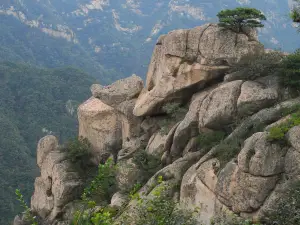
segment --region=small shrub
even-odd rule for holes
[[[129,194],[130,199],[139,199],[139,196],[138,191],[142,188],[142,184],[140,183],[136,183],[132,189]]]
[[[230,161],[235,157],[236,157],[241,149],[242,141],[244,140],[235,139],[233,140],[228,141],[226,140],[222,141],[217,147],[216,145],[216,152],[215,157],[220,161],[221,167],[223,167]]]
[[[133,161],[141,172],[141,178],[140,176],[139,181],[142,185],[143,184],[162,167],[160,158],[157,157],[147,153],[145,150],[139,150],[133,157]]]
[[[232,68],[231,72],[243,71],[243,77],[240,77],[246,80],[253,80],[259,77],[271,75],[273,75],[280,70],[281,66],[281,63],[284,58],[284,55],[279,51],[272,51],[270,52],[257,55],[248,55],[243,57],[241,61]]]
[[[291,11],[289,15],[290,17],[293,21],[294,22],[299,23],[300,21],[300,12],[299,5],[296,5]],[[300,1],[294,0],[298,2]]]
[[[15,193],[17,197],[17,199],[20,203],[22,207],[24,210],[23,215],[24,213],[24,219],[29,222],[32,224],[30,225],[38,225],[37,221],[36,220],[35,216],[33,216],[30,209],[27,205],[21,192],[19,189],[16,189]]]
[[[116,210],[112,208],[108,207],[98,208],[97,210],[95,207],[88,209],[82,211],[78,211],[74,214],[74,218],[72,222],[71,221],[71,225],[112,225],[113,223],[113,219],[116,214]]]
[[[287,87],[298,90],[300,86],[300,51],[299,49],[294,52],[294,53],[289,55],[284,58],[281,64],[281,67],[280,76],[282,84],[285,87]]]
[[[216,145],[225,138],[225,132],[219,131],[214,131],[212,132],[202,133],[197,137],[197,141],[202,149],[209,150]]]
[[[166,185],[163,181],[161,176],[158,181],[159,186],[154,189],[153,193],[154,197],[149,199],[141,199],[138,203],[137,209],[138,213],[137,218],[134,219],[136,225],[195,225],[199,223],[193,218],[193,212],[176,208],[176,203],[172,199],[172,198],[168,196],[166,192],[171,186]]]
[[[114,164],[112,159],[108,159],[105,164],[100,164],[98,167],[98,172],[95,178],[91,181],[89,186],[84,189],[84,193],[82,195],[82,199],[86,202],[93,200],[97,202],[105,201],[109,201],[112,195],[116,189],[116,167]]]
[[[80,137],[79,139],[76,138],[67,142],[62,148],[61,150],[67,153],[67,157],[74,163],[79,162],[85,162],[89,161],[90,157],[91,148],[91,144],[89,143],[88,139]]]
[[[277,141],[286,143],[285,142],[285,136],[288,131],[295,126],[296,126],[300,125],[300,111],[297,112],[290,115],[292,116],[285,122],[277,126],[271,127],[269,131],[268,138],[269,141]]]
[[[160,123],[161,131],[162,134],[168,134],[168,133],[170,130],[175,124],[183,119],[188,111],[188,109],[183,107],[178,103],[167,103],[167,104],[163,106],[162,110],[166,113],[167,117]]]

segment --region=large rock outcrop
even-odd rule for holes
[[[113,194],[110,206],[122,210],[114,220],[114,224],[120,224],[123,218],[130,218],[128,225],[135,225],[137,218],[138,200],[129,198],[126,193],[132,191],[136,183],[142,182],[143,186],[138,193],[145,201],[155,198],[155,194],[164,184],[168,187],[164,193],[178,203],[178,207],[193,210],[198,209],[194,214],[199,223],[207,225],[214,219],[216,225],[222,225],[233,215],[241,220],[266,218],[269,213],[275,211],[280,199],[284,199],[285,194],[294,181],[300,181],[300,126],[293,127],[286,135],[287,144],[272,142],[268,138],[270,127],[283,123],[292,117],[282,114],[300,104],[300,98],[290,99],[283,98],[277,76],[273,75],[247,80],[242,70],[223,78],[227,71],[246,56],[264,52],[263,46],[258,42],[256,34],[252,28],[240,34],[221,28],[213,23],[188,30],[176,30],[160,37],[155,48],[149,68],[145,88],[141,79],[135,75],[118,81],[106,87],[96,84],[91,87],[92,97],[78,107],[79,135],[88,139],[92,146],[92,159],[95,164],[104,162],[112,154],[117,165],[116,175],[117,191]],[[65,152],[59,150],[57,139],[53,136],[47,136],[38,143],[37,160],[42,175],[35,180],[35,191],[32,197],[31,208],[46,224],[55,225],[69,222],[81,192],[84,179],[74,169]],[[207,134],[223,131],[225,138],[218,142]],[[189,109],[183,117],[176,115],[179,105]],[[200,140],[204,137],[212,141],[214,146],[210,149]],[[156,168],[146,166],[149,159],[156,160],[152,162]],[[22,218],[16,216],[15,225],[22,224]],[[163,109],[167,102],[170,111]],[[172,109],[172,103],[177,103]]]
[[[190,97],[194,93],[205,86],[209,82],[222,78],[229,67],[240,60],[243,56],[251,54],[258,54],[263,52],[263,46],[254,38],[243,33],[238,34],[229,30],[223,29],[214,24],[208,24],[188,30],[176,30],[160,37],[156,45],[149,68],[147,76],[146,86],[140,95],[134,109],[134,114],[137,116],[154,115],[161,112],[161,108],[164,103],[172,101],[182,102]]]

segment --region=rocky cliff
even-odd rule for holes
[[[166,189],[166,195],[172,196],[181,208],[196,210],[194,214],[199,224],[209,224],[214,220],[216,224],[226,224],[219,221],[230,220],[233,216],[245,219],[262,220],[275,210],[289,188],[300,176],[300,149],[299,145],[300,127],[295,126],[287,134],[287,140],[285,144],[270,141],[269,134],[271,127],[281,123],[286,111],[290,110],[300,103],[300,98],[289,98],[281,87],[275,74],[248,80],[244,70],[230,73],[234,67],[247,57],[264,54],[264,47],[258,42],[255,30],[245,30],[239,34],[220,28],[213,23],[187,30],[176,30],[160,37],[157,42],[149,67],[145,87],[141,78],[135,75],[106,86],[96,84],[91,87],[92,97],[78,107],[79,136],[87,138],[91,144],[92,161],[96,165],[103,163],[111,156],[117,165],[117,189],[111,200],[111,206],[122,208],[121,212],[114,220],[114,224],[120,224],[124,217],[130,217],[128,224],[135,224],[136,199],[129,199],[123,194],[134,187],[135,183],[140,181],[142,172],[134,159],[135,155],[144,152],[159,158],[162,165],[155,174],[148,177],[138,193],[145,199],[153,199],[153,194],[162,184],[173,188]],[[59,148],[57,138],[48,135],[39,142],[37,153],[38,164],[41,170],[41,176],[36,179],[34,192],[31,203],[32,212],[38,216],[44,224],[68,224],[72,210],[82,191],[86,178],[72,168],[72,163]],[[223,138],[208,144],[204,137],[210,135],[215,140],[221,132]],[[15,220],[15,225],[22,224],[22,220],[18,215]]]

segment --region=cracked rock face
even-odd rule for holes
[[[134,109],[134,115],[138,116],[153,115],[161,112],[161,108],[164,103],[172,101],[182,102],[191,97],[191,95],[204,87],[208,82],[223,77],[225,73],[231,65],[237,62],[244,56],[250,54],[263,52],[263,46],[252,37],[242,34],[238,34],[231,31],[220,28],[214,24],[208,24],[203,26],[198,27],[188,30],[177,30],[161,37],[157,42],[148,71],[147,76],[146,86],[140,95]]]
[[[52,136],[47,136],[39,141],[37,152],[41,153],[43,160],[38,159],[41,172],[41,176],[36,178],[34,188],[35,186],[35,191],[31,199],[31,210],[35,213],[48,224],[52,224],[57,218],[62,211],[64,206],[70,202],[76,199],[81,195],[83,188],[83,181],[77,172],[72,166],[72,164],[64,152],[59,151],[56,138]]]
[[[217,209],[225,208],[230,212],[236,213],[247,218],[263,218],[271,212],[275,210],[280,199],[283,199],[292,181],[300,180],[300,157],[298,144],[300,132],[299,126],[291,129],[288,134],[287,137],[292,147],[282,147],[281,145],[267,141],[268,132],[263,132],[255,133],[245,141],[244,145],[237,158],[237,162],[233,161],[227,163],[225,167],[220,170],[220,165],[217,159],[206,160],[200,164],[193,165],[185,174],[182,181],[180,202],[187,208],[198,207],[203,208],[197,216],[198,220],[205,224],[209,224],[209,220],[220,213]]]

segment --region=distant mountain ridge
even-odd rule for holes
[[[216,13],[222,9],[241,6],[254,7],[263,11],[268,19],[265,27],[260,33],[259,38],[267,48],[280,48],[286,51],[291,51],[298,47],[298,37],[291,21],[288,17],[289,8],[292,1],[288,0],[277,1],[273,0],[174,0],[155,0],[151,1],[143,0],[77,0],[71,1],[61,0],[43,1],[21,0],[8,0],[0,5],[0,29],[3,30],[0,41],[2,48],[12,49],[10,59],[14,59],[33,62],[33,63],[52,67],[64,65],[75,65],[85,70],[98,78],[104,83],[109,83],[117,79],[136,73],[144,77],[154,44],[160,34],[164,34],[174,29],[183,29],[201,25],[208,22],[217,22]],[[32,54],[32,58],[37,54],[42,55],[37,60],[26,56],[30,53],[20,53],[22,48],[26,48]],[[25,31],[25,37],[12,28],[17,26]],[[24,46],[20,49],[13,48],[17,42]],[[4,49],[0,49],[0,56],[8,57],[2,53]]]

